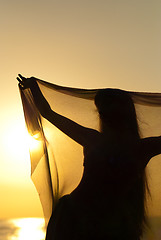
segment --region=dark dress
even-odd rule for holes
[[[61,240],[65,239],[76,240],[91,240],[95,239],[100,240],[139,240],[142,234],[142,229],[139,221],[137,212],[142,203],[141,196],[136,199],[136,194],[138,194],[138,188],[142,189],[144,170],[151,157],[160,153],[161,151],[161,138],[159,137],[153,138],[141,139],[134,142],[126,142],[118,147],[117,143],[111,143],[103,142],[90,148],[84,148],[84,173],[81,181],[77,188],[72,193],[61,198],[50,219],[47,230],[46,240]],[[139,194],[143,194],[140,190]]]

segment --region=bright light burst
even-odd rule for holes
[[[40,218],[23,218],[21,219],[14,219],[12,220],[14,224],[18,229],[18,230],[15,237],[14,235],[11,239],[12,240],[44,240],[45,238],[45,230],[44,228],[45,224],[44,219]]]
[[[40,148],[42,143],[41,141],[42,141],[40,134],[38,133],[32,136],[28,133],[27,134],[26,138],[27,136],[27,142],[30,150],[36,150]]]
[[[3,140],[3,144],[6,150],[10,156],[18,158],[24,159],[25,160],[24,156],[29,152],[29,147],[31,151],[32,150],[37,150],[40,146],[40,140],[38,134],[36,134],[33,136],[29,135],[26,128],[25,127],[24,123],[22,121],[18,121],[8,125],[7,130],[5,128]]]
[[[0,161],[1,163],[1,167],[3,167],[3,171],[1,174],[0,178],[4,181],[17,181],[19,182],[21,177],[21,181],[26,180],[29,178],[31,166],[30,163],[30,159],[29,148],[33,153],[39,152],[40,149],[42,149],[42,143],[41,134],[36,133],[34,136],[29,135],[25,126],[24,120],[19,118],[14,119],[13,117],[13,119],[5,123],[5,124],[1,132],[0,140],[1,150],[1,157]]]

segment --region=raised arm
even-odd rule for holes
[[[40,113],[43,117],[49,121],[59,129],[75,141],[82,145],[83,146],[91,145],[94,140],[98,139],[99,133],[99,132],[93,129],[88,128],[84,127],[69,119],[59,114],[52,110],[49,104],[43,95],[34,77],[28,78],[24,78],[21,74],[17,79],[19,82],[20,87],[23,89],[30,88],[31,91],[34,99],[34,101]]]

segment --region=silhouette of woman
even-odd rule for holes
[[[34,77],[26,78],[19,74],[18,81],[22,89],[30,88],[36,105],[39,110],[41,115],[49,121],[75,141],[82,145],[84,150],[84,171],[83,176],[79,185],[72,193],[61,198],[57,206],[52,213],[47,229],[46,240],[58,240],[63,239],[78,240],[82,240],[86,239],[91,240],[95,239],[100,240],[140,240],[147,222],[146,220],[145,195],[148,188],[146,179],[145,168],[149,161],[152,157],[161,153],[161,137],[140,138],[135,109],[133,102],[129,94],[125,91],[117,89],[110,89],[98,90],[95,99],[95,104],[98,110],[100,118],[100,131],[84,127],[69,119],[54,112],[42,94],[38,85]]]

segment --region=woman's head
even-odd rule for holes
[[[98,90],[98,91],[95,97],[95,104],[98,110],[100,117],[101,122],[101,126],[107,127],[111,129],[115,129],[117,131],[123,131],[127,130],[129,133],[133,133],[138,134],[138,127],[136,118],[136,114],[134,104],[132,99],[128,93],[128,92],[118,89],[114,89],[106,88],[108,89],[104,89]],[[104,130],[103,128],[102,131]]]

